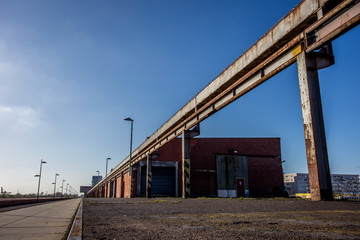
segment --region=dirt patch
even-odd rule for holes
[[[282,200],[264,199],[194,199],[160,198],[152,199],[137,198],[133,199],[85,199],[83,210],[83,239],[202,239],[360,239],[360,202],[313,202],[306,200],[296,200],[286,199]]]

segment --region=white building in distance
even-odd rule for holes
[[[360,180],[359,175],[345,174],[331,174],[331,179],[334,198],[343,199],[359,199],[360,195]],[[306,173],[292,173],[288,174],[284,174],[284,184],[290,196],[298,196],[303,197],[310,198],[310,188],[308,174]]]

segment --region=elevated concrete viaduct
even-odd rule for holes
[[[136,149],[132,153],[132,164],[135,164],[154,152],[166,143],[183,134],[183,164],[186,168],[190,168],[190,161],[186,148],[187,142],[190,138],[188,132],[205,119],[245,94],[292,64],[297,62],[307,157],[310,184],[312,200],[332,200],[332,192],[328,159],[317,70],[334,64],[334,57],[332,51],[331,42],[359,24],[360,14],[360,4],[358,0],[303,0],[243,54],[230,65],[167,121]],[[104,179],[91,190],[87,195],[92,196],[106,195],[99,189],[110,189],[110,182],[117,182],[116,178],[121,175],[125,176],[129,170],[129,157],[127,157]],[[185,169],[183,173],[184,184],[183,197],[189,196],[185,186],[190,183],[189,171]],[[123,192],[121,196],[130,196]]]

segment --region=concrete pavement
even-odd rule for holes
[[[0,239],[53,239],[62,239],[69,225],[81,198],[64,200],[34,206],[0,213]]]

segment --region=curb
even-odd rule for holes
[[[71,228],[68,235],[67,240],[81,240],[82,238],[82,218],[83,202],[83,198],[81,201],[75,217]]]

